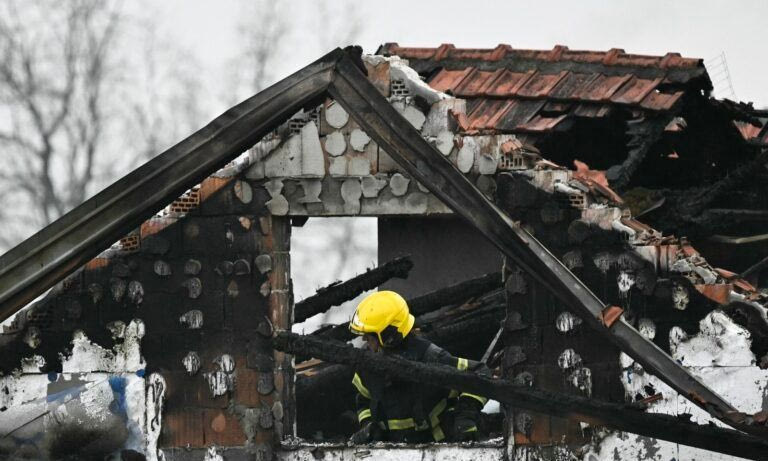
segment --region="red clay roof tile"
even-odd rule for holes
[[[557,45],[551,50],[516,49],[506,44],[499,45],[495,48],[457,48],[451,44],[444,44],[437,48],[422,48],[402,47],[395,43],[388,43],[381,46],[380,53],[400,56],[407,59],[433,59],[437,61],[449,59],[456,60],[464,59],[469,60],[495,61],[505,58],[530,59],[548,61],[568,61],[620,66],[670,68],[695,68],[703,65],[702,59],[681,57],[679,53],[668,53],[663,56],[657,56],[629,54],[620,49],[613,49],[606,51],[572,50],[565,46]]]
[[[529,78],[521,88],[517,92],[516,96],[538,98],[547,97],[552,89],[569,73],[566,70],[557,74],[547,74],[537,73]]]
[[[644,79],[633,76],[630,80],[615,93],[611,98],[612,102],[623,104],[638,104],[652,91],[653,91],[662,80],[661,78],[653,79]]]
[[[593,101],[611,102],[610,99],[632,76],[628,74],[616,76],[609,76],[597,74],[595,78],[588,83],[580,92],[574,95],[574,99]]]
[[[685,58],[674,52],[661,56],[630,55],[616,48],[605,51],[591,51],[573,50],[559,45],[550,50],[521,50],[504,44],[490,49],[458,48],[448,43],[436,48],[410,48],[391,43],[382,46],[378,53],[397,55],[410,60],[424,75],[431,75],[427,84],[438,90],[451,93],[468,101],[467,126],[469,130],[537,133],[553,129],[568,116],[598,118],[611,113],[614,106],[622,106],[639,115],[644,111],[668,111],[674,109],[686,89],[680,86],[695,78],[700,78],[700,87],[711,85],[701,59]],[[659,91],[660,84],[667,86]]]
[[[485,89],[485,93],[489,96],[507,97],[516,95],[519,90],[536,72],[532,70],[527,72],[514,72],[507,69],[504,69],[502,74],[493,82],[493,86]]]

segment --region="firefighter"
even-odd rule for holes
[[[351,443],[359,444],[381,440],[386,441],[414,443],[476,440],[478,436],[477,420],[480,412],[487,401],[485,397],[463,392],[451,391],[431,385],[398,380],[376,373],[362,371],[355,374],[352,382],[358,392],[356,399],[357,412],[360,428],[350,439]],[[483,363],[455,357],[412,331],[415,319],[410,313],[406,301],[398,294],[392,291],[380,291],[367,296],[358,306],[350,324],[350,329],[354,334],[363,336],[369,348],[375,352],[427,363],[437,363],[490,376],[489,370]]]

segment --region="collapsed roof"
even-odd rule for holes
[[[655,56],[628,54],[619,48],[606,51],[578,51],[559,45],[550,50],[515,49],[508,45],[500,45],[492,49],[465,49],[446,44],[436,48],[411,48],[388,42],[379,48],[378,54],[398,56],[409,60],[410,65],[434,88],[467,100],[467,116],[456,119],[461,131],[467,133],[515,133],[525,142],[536,145],[552,160],[560,163],[576,157],[597,169],[604,170],[613,187],[623,189],[634,182],[643,185],[656,180],[650,175],[634,175],[646,156],[677,153],[684,161],[672,162],[674,173],[684,172],[684,166],[717,178],[731,165],[747,159],[749,148],[768,146],[768,129],[765,111],[755,111],[751,105],[714,100],[710,96],[712,85],[702,60],[682,57],[677,53]],[[686,129],[694,132],[701,140],[662,146]],[[708,170],[702,154],[708,158],[725,156],[734,158],[718,161],[717,171]],[[727,141],[741,140],[744,146],[734,145],[718,148]],[[686,184],[685,175],[678,174],[676,188]],[[590,127],[589,136],[579,135],[582,127]],[[690,149],[692,158],[684,154]]]

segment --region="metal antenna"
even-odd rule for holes
[[[738,100],[734,89],[725,53],[726,52],[722,51],[719,55],[705,61],[705,67],[709,70],[710,76],[713,82],[713,92],[716,97],[723,98],[728,98],[736,101]]]

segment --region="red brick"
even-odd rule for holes
[[[229,183],[234,178],[223,178],[209,177],[204,180],[200,185],[199,192],[200,201],[203,202],[209,198]]]
[[[221,396],[213,397],[201,370],[195,376],[190,376],[184,372],[169,372],[164,374],[167,383],[166,400],[169,407],[188,406],[200,408],[227,408],[229,401],[229,396],[226,394]]]
[[[208,445],[231,446],[241,446],[245,444],[246,437],[237,418],[224,410],[204,410],[203,419],[204,442]]]
[[[257,389],[258,380],[260,373],[244,366],[236,368],[236,387],[234,397],[236,403],[249,407],[257,407],[263,399],[258,392]]]
[[[199,447],[205,446],[205,442],[203,428],[203,415],[201,410],[193,409],[184,409],[180,410],[168,409],[163,416],[163,423],[162,436],[159,444],[164,447],[178,447],[182,446]]]

